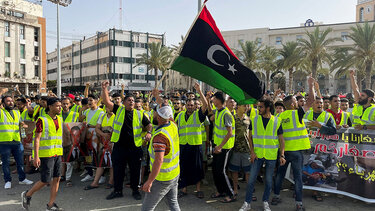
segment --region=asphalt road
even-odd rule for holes
[[[136,201],[131,196],[131,190],[128,188],[124,188],[124,197],[106,201],[105,197],[112,191],[106,189],[102,186],[96,189],[86,191],[82,189],[90,182],[84,183],[80,182],[79,172],[73,174],[73,187],[66,187],[64,182],[61,183],[56,203],[61,207],[68,211],[78,211],[127,210],[131,211],[140,210],[142,201]],[[193,194],[194,186],[188,187],[188,195],[179,199],[181,210],[198,210],[202,211],[221,210],[238,210],[242,205],[245,195],[246,183],[240,183],[240,188],[237,202],[224,204],[216,200],[208,198],[215,190],[211,178],[210,170],[207,175],[210,184],[202,187],[205,194],[205,199],[199,199]],[[355,209],[357,211],[375,211],[375,204],[369,204],[346,197],[340,198],[334,194],[330,194],[324,197],[324,202],[316,202],[311,196],[311,191],[305,190],[303,199],[306,210],[327,211],[351,211]],[[4,185],[3,179],[1,179],[0,186],[0,211],[13,211],[22,210],[20,196],[22,191],[29,189],[30,187],[18,184],[18,175],[12,174],[13,179],[12,188],[8,190],[3,189]],[[45,210],[46,204],[49,198],[49,188],[45,187],[33,196],[31,203],[30,211],[36,211]],[[292,197],[292,191],[285,189],[281,195],[283,202],[277,206],[271,206],[271,210],[294,210],[294,200]],[[252,203],[253,210],[263,210],[261,199],[263,192],[263,185],[259,183],[256,186],[256,194],[258,201]],[[158,206],[156,210],[168,210],[166,203],[162,201]],[[26,176],[29,179],[35,181],[39,180],[39,173]],[[12,165],[12,169],[16,168]]]

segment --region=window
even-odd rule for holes
[[[258,44],[258,48],[262,43],[262,38],[257,38],[256,41],[257,46]]]
[[[342,41],[348,40],[349,39],[348,34],[348,32],[341,32],[341,37]]]
[[[34,70],[34,75],[35,77],[39,77],[39,65],[35,65]]]
[[[34,46],[34,56],[39,56],[39,47],[38,46]]]
[[[5,42],[5,57],[10,57],[10,42]]]
[[[22,44],[20,46],[20,57],[21,59],[25,59],[25,46],[26,45]]]
[[[35,42],[39,42],[39,28],[36,28],[35,26],[34,31],[34,40]]]
[[[282,37],[276,37],[276,45],[281,45],[282,43]]]
[[[360,8],[359,17],[359,21],[362,22],[364,21],[364,8]]]
[[[5,77],[10,77],[10,64],[11,63],[7,62],[5,64]]]
[[[303,38],[303,36],[301,35],[296,35],[296,40],[299,40]]]
[[[25,76],[26,75],[26,71],[25,64],[21,64],[20,67],[20,76]]]
[[[20,25],[20,39],[25,39],[25,26],[24,25]]]
[[[10,23],[9,22],[5,22],[5,35],[6,37],[10,37]]]

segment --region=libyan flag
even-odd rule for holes
[[[179,54],[173,62],[170,68],[204,82],[224,92],[233,98],[240,104],[253,104],[263,96],[265,88],[264,83],[260,81],[253,71],[243,65],[225,42],[211,15],[205,5],[197,18],[188,34]]]

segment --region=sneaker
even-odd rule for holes
[[[114,191],[110,193],[106,198],[108,200],[110,200],[116,198],[123,197],[123,196],[122,192],[116,192]]]
[[[80,175],[80,177],[83,177],[88,173],[87,170],[84,170]]]
[[[53,203],[53,204],[50,208],[47,203],[47,207],[46,211],[63,211],[63,209],[57,206],[56,203]]]
[[[305,209],[302,204],[297,204],[296,207],[296,211],[305,211]]]
[[[89,175],[85,175],[87,176],[85,177],[80,181],[82,182],[93,181],[94,179],[94,177]]]
[[[106,177],[102,176],[101,176],[99,180],[99,184],[104,184],[106,181]]]
[[[263,204],[264,211],[271,211],[270,206],[269,208],[269,203],[266,201],[264,201]]]
[[[5,183],[4,188],[5,189],[10,189],[11,187],[11,182],[9,181]]]
[[[29,179],[24,179],[24,180],[19,182],[19,184],[24,185],[29,185],[33,184],[33,181],[27,180]]]
[[[282,202],[281,198],[279,197],[274,196],[272,199],[271,204],[272,205],[277,205]]]
[[[246,202],[245,201],[239,210],[240,211],[247,211],[251,210],[251,204]]]
[[[27,197],[26,194],[28,191],[27,189],[27,191],[23,191],[21,194],[22,207],[27,210],[28,210],[28,209],[30,205],[31,197]]]
[[[142,196],[141,198],[141,195],[139,191],[133,191],[132,195],[135,200],[141,200]]]

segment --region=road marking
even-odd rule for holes
[[[96,209],[89,210],[92,211],[100,211],[113,210],[125,208],[134,207],[140,207],[143,205],[141,204],[136,204],[132,205],[128,205],[115,207],[108,208]]]

